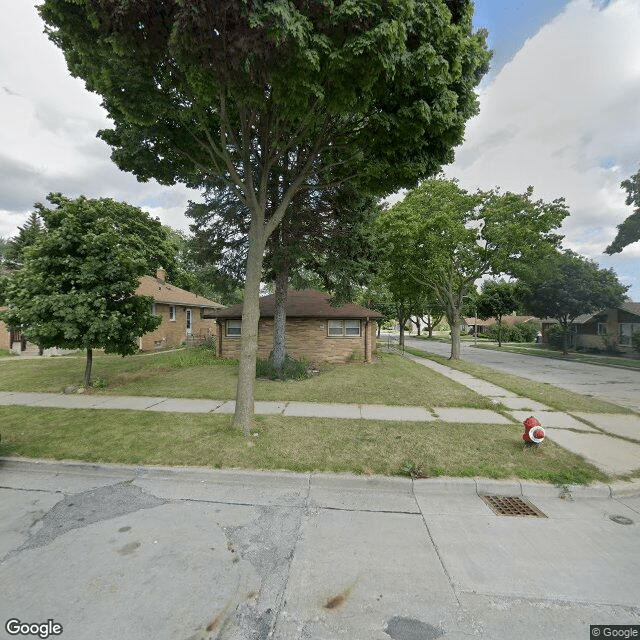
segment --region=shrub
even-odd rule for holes
[[[559,323],[554,325],[550,326],[547,332],[547,339],[548,343],[552,348],[561,349],[563,348],[563,327]]]
[[[538,329],[536,326],[528,323],[518,323],[511,327],[502,325],[502,331],[501,333],[503,342],[515,342],[519,343],[526,342],[534,342]],[[489,339],[496,341],[498,340],[498,326],[497,324],[490,327],[486,334]]]
[[[636,331],[638,332],[633,333],[631,337],[631,341],[633,348],[634,351],[640,353],[640,331]]]
[[[512,334],[511,341],[516,342],[534,342],[538,331],[538,327],[529,323],[518,323],[511,328]]]
[[[300,380],[308,378],[310,375],[308,370],[309,366],[307,362],[303,360],[301,361],[297,360],[286,354],[284,364],[280,371],[275,368],[271,355],[268,359],[262,359],[258,358],[256,362],[256,378],[267,378],[273,380]]]
[[[200,346],[204,349],[216,352],[216,339],[215,335],[207,335]]]

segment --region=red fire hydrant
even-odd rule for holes
[[[523,439],[525,443],[525,446],[539,446],[543,441],[545,437],[545,433],[539,422],[535,417],[531,416],[523,422],[524,428]]]

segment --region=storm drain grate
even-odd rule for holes
[[[530,516],[547,518],[547,516],[533,505],[527,501],[519,497],[502,496],[492,495],[479,495],[497,515],[517,516]]]

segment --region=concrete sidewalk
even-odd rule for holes
[[[11,638],[4,628],[6,621],[61,624],[63,640],[268,640],[417,640],[478,638],[482,640],[587,639],[590,624],[640,624],[640,502],[638,483],[577,489],[573,497],[558,498],[559,489],[543,484],[446,479],[430,480],[319,474],[268,473],[59,463],[0,459],[0,623],[0,638]],[[525,497],[547,517],[496,515],[478,495],[483,494]]]
[[[405,354],[406,357],[423,366],[428,367],[500,405],[500,411],[454,407],[390,406],[371,404],[357,404],[255,401],[255,412],[259,415],[281,415],[287,417],[314,417],[338,419],[427,422],[436,420],[453,423],[500,425],[515,423],[521,424],[530,415],[535,415],[545,429],[547,437],[563,447],[581,456],[609,475],[616,476],[629,474],[640,468],[640,415],[576,413],[572,415],[556,411],[538,402],[519,396],[497,386],[427,359]],[[106,396],[75,394],[0,392],[0,405],[16,405],[80,409],[120,409],[184,413],[232,414],[235,410],[235,402],[230,400],[213,400],[136,396]]]

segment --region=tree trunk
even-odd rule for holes
[[[502,335],[502,317],[500,314],[498,317],[498,345],[500,349],[502,345],[501,339]]]
[[[563,355],[567,356],[569,353],[568,345],[569,339],[569,334],[568,325],[564,324],[566,325],[563,325]]]
[[[260,284],[266,239],[259,229],[255,229],[258,225],[252,224],[249,241],[249,249],[247,258],[241,331],[241,347],[236,398],[236,406],[233,425],[242,428],[245,437],[249,438],[252,417],[254,411],[253,396],[256,368],[256,361],[258,346],[257,340],[260,314],[259,307],[259,296]]]
[[[450,359],[456,360],[460,360],[460,314],[455,312],[449,320],[451,327],[451,352]]]
[[[275,285],[275,298],[272,359],[276,370],[281,371],[284,365],[286,352],[285,348],[286,338],[286,305],[288,293],[289,270],[288,265],[283,267],[276,277]]]
[[[83,380],[83,386],[88,387],[91,381],[92,365],[92,349],[88,347],[86,355],[86,363],[84,375]]]
[[[429,313],[427,316],[427,327],[429,339],[433,337],[433,321],[432,317]]]

